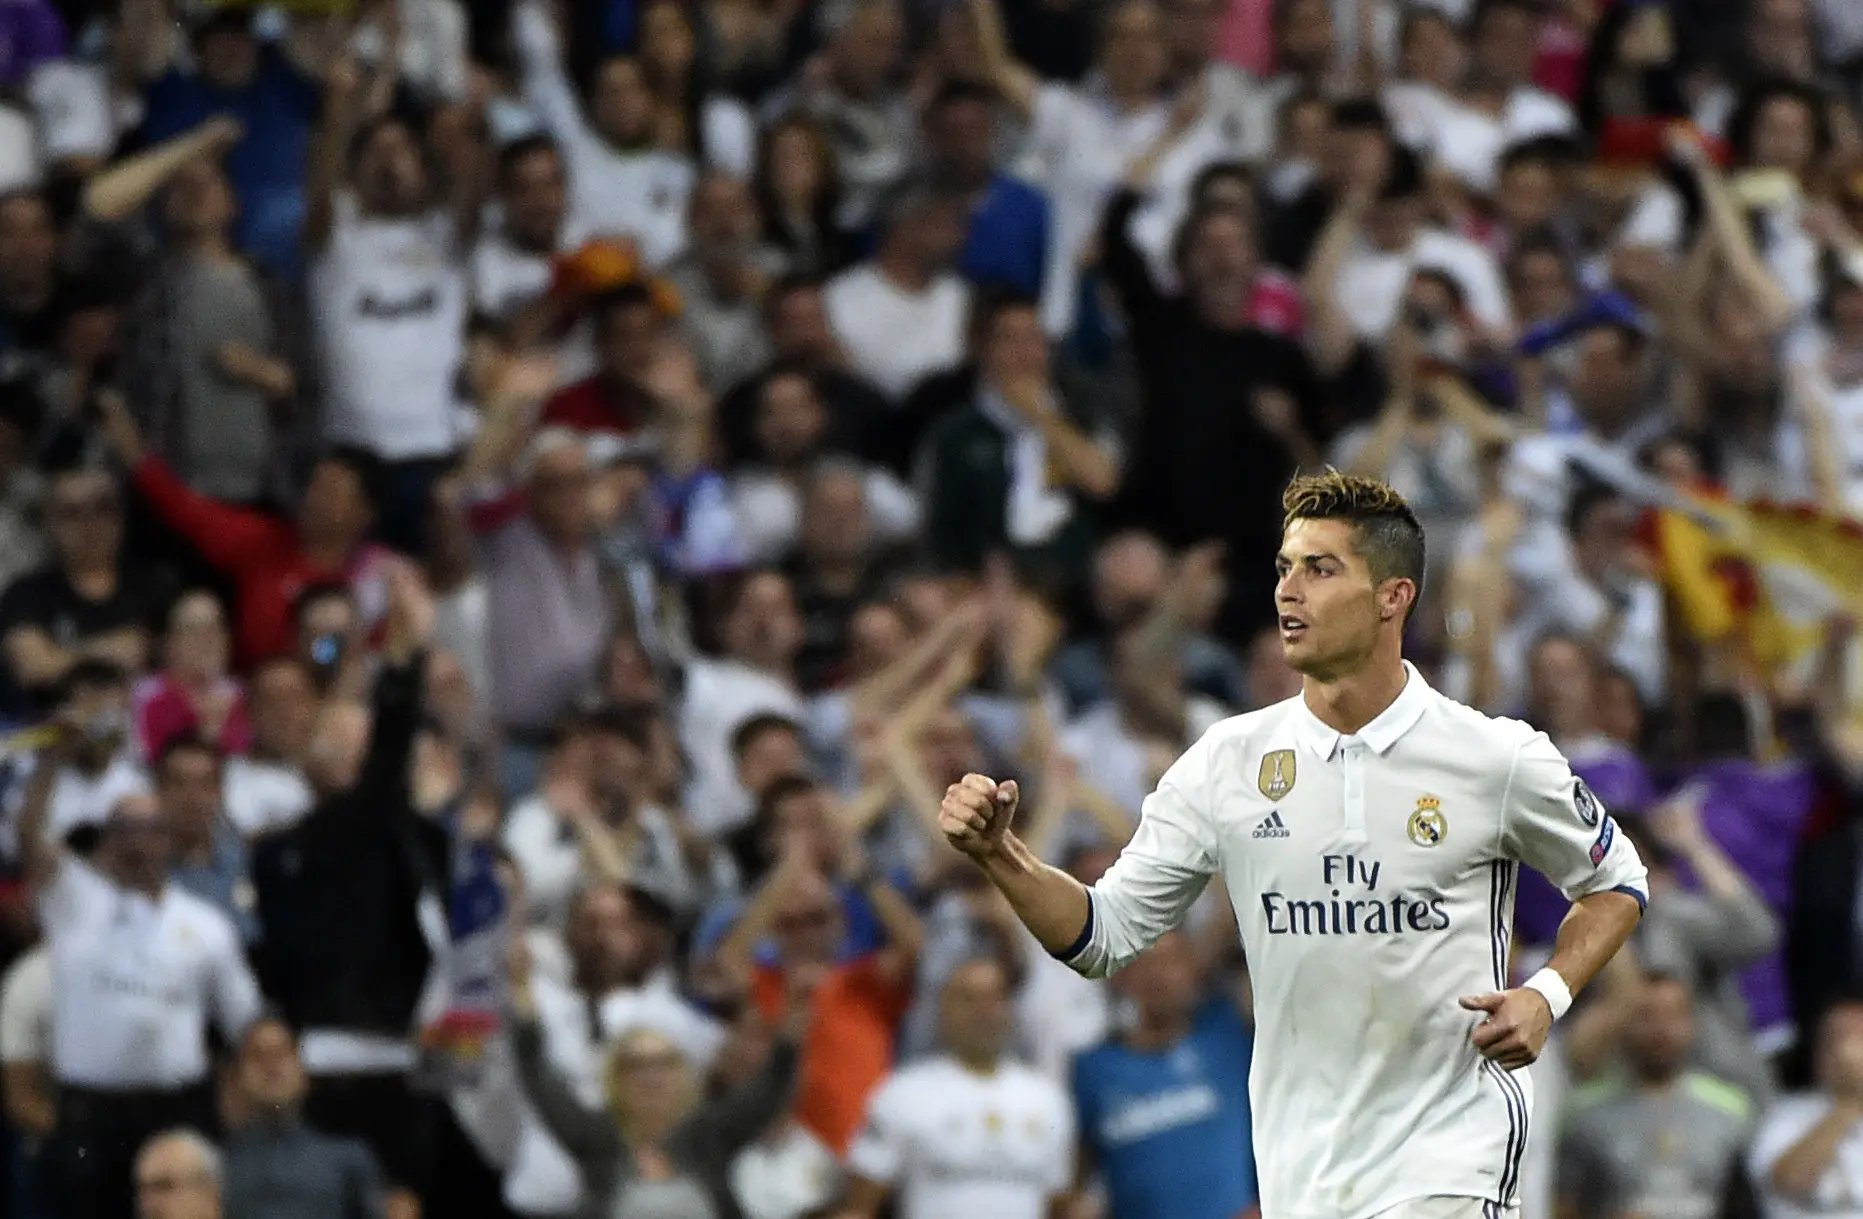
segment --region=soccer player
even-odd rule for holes
[[[1090,889],[1033,856],[1008,828],[1019,798],[1016,785],[972,773],[946,791],[940,819],[947,838],[980,865],[1047,949],[1089,977],[1116,971],[1180,921],[1213,875],[1227,885],[1252,973],[1257,1023],[1250,1089],[1262,1215],[1271,1219],[1485,1219],[1515,1213],[1532,1100],[1527,1067],[1576,993],[1625,942],[1648,899],[1645,868],[1607,813],[1544,735],[1517,721],[1490,718],[1436,693],[1401,655],[1402,629],[1422,590],[1425,540],[1414,514],[1389,486],[1331,472],[1296,479],[1288,488],[1275,594],[1283,652],[1304,680],[1301,695],[1215,725],[1173,764],[1144,803],[1140,825],[1116,864]],[[1508,987],[1509,924],[1519,864],[1540,870],[1572,900],[1548,966],[1517,988]]]

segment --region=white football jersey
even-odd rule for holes
[[[1058,1083],[1025,1065],[1006,1061],[987,1077],[967,1069],[952,1058],[939,1056],[904,1067],[881,1084],[869,1100],[867,1121],[847,1152],[847,1168],[856,1175],[897,1188],[900,1219],[1043,1219],[1051,1199],[1072,1185],[1076,1127],[1071,1100]]]
[[[1116,864],[1090,892],[1089,924],[1063,958],[1082,973],[1098,977],[1122,966],[1179,921],[1213,875],[1227,883],[1252,975],[1257,1025],[1250,1085],[1262,1210],[1267,1219],[1360,1219],[1412,1198],[1459,1195],[1515,1205],[1531,1109],[1529,1073],[1501,1069],[1478,1055],[1469,1037],[1482,1015],[1459,1008],[1459,997],[1505,988],[1515,882],[1520,862],[1544,873],[1572,899],[1615,889],[1647,902],[1647,873],[1629,842],[1545,735],[1518,721],[1491,718],[1440,695],[1406,662],[1407,685],[1390,707],[1353,737],[1326,727],[1298,697],[1215,725],[1171,767],[1144,803],[1141,824]]]

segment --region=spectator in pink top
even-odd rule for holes
[[[250,727],[241,683],[229,675],[230,638],[224,612],[216,596],[205,589],[195,589],[179,597],[169,612],[163,646],[165,668],[139,681],[134,693],[134,718],[137,743],[146,758],[158,758],[172,739],[191,733],[216,746],[224,754],[243,753],[250,744]]]

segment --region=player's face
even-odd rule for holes
[[[1357,668],[1370,653],[1383,620],[1378,588],[1364,559],[1355,552],[1352,527],[1348,522],[1327,520],[1297,520],[1287,528],[1277,560],[1276,608],[1283,654],[1292,669],[1320,680],[1329,680]]]

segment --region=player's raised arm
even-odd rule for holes
[[[1554,882],[1573,903],[1558,932],[1551,961],[1522,987],[1463,998],[1463,1006],[1490,1014],[1474,1033],[1475,1044],[1486,1056],[1510,1069],[1528,1064],[1538,1056],[1553,1021],[1564,1014],[1576,993],[1618,952],[1633,931],[1649,898],[1647,871],[1630,841],[1618,831],[1609,813],[1543,733],[1537,733],[1518,748],[1504,800],[1503,855],[1534,867]]]
[[[940,813],[941,826],[952,845],[975,860],[1047,951],[1088,977],[1102,977],[1122,967],[1179,922],[1221,864],[1202,804],[1207,743],[1200,740],[1168,770],[1144,804],[1140,826],[1116,862],[1092,889],[1041,860],[1008,829],[1021,795],[1016,784],[973,774],[948,789]]]

